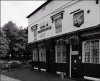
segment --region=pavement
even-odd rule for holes
[[[13,78],[8,77],[4,75],[0,75],[1,79],[0,77],[1,80],[0,81],[20,81],[22,80],[18,80]]]
[[[1,81],[74,81],[76,80],[66,79],[68,78],[63,78],[63,79],[58,76],[46,73],[47,72],[40,72],[35,70],[25,69],[19,69],[21,70],[9,71],[2,71],[1,74],[2,74],[1,77]],[[12,78],[11,79],[11,77],[12,77]]]

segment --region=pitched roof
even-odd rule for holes
[[[48,0],[44,3],[34,11],[25,18],[28,18],[30,17],[37,12],[42,8],[52,1],[53,0]]]

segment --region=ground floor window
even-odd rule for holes
[[[38,61],[38,54],[37,49],[33,49],[33,61]]]
[[[39,60],[45,62],[46,62],[46,51],[45,47],[40,47],[39,50]]]
[[[55,50],[56,54],[55,52],[56,56],[56,63],[66,63],[66,46],[64,45],[57,45],[55,46]]]
[[[100,63],[100,40],[98,39],[94,40],[88,40],[83,42],[83,58],[82,59],[83,63]]]

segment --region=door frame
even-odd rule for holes
[[[69,77],[71,78],[72,77],[71,72],[71,68],[72,64],[71,66],[72,62],[72,58],[71,55],[72,49],[72,45],[70,43],[70,59],[69,63],[70,61],[69,66]]]
[[[72,44],[70,44],[70,59],[69,63],[70,61],[69,66],[69,77],[72,78],[72,57],[73,55],[77,55],[79,52],[79,50],[75,51],[72,51]],[[75,54],[72,53],[75,52]]]

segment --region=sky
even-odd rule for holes
[[[12,21],[19,27],[23,26],[21,27],[25,28],[28,27],[28,19],[26,17],[31,13],[37,8],[45,2],[45,0],[37,1],[33,1],[35,0],[31,1],[1,1],[1,27],[4,27],[2,26],[8,22],[8,21]]]

